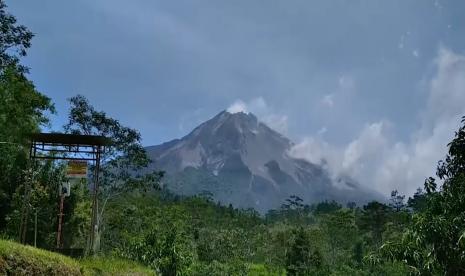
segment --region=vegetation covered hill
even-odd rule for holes
[[[389,261],[372,265],[364,260],[365,255],[391,236],[401,235],[399,231],[408,221],[406,211],[395,212],[388,206],[382,204],[369,206],[363,209],[355,206],[344,207],[335,202],[323,202],[312,206],[304,205],[299,197],[292,197],[280,209],[269,212],[264,218],[251,208],[247,210],[218,205],[206,195],[193,197],[180,197],[165,191],[148,194],[134,194],[121,196],[111,202],[107,213],[105,235],[102,240],[102,250],[107,251],[116,250],[121,257],[139,261],[157,269],[164,275],[281,275],[286,271],[290,275],[406,275],[409,271],[408,267],[397,261]]]
[[[0,240],[0,274],[5,275],[67,275],[74,276],[83,274],[81,267],[77,261],[61,255],[29,246],[24,246],[10,241]]]

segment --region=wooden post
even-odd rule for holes
[[[89,252],[94,255],[99,249],[99,245],[98,236],[99,232],[98,211],[98,200],[99,182],[100,160],[101,148],[99,145],[96,150],[96,159],[94,175],[93,192],[92,215],[91,227],[90,231],[89,244]]]
[[[36,213],[38,213],[37,209],[35,209],[35,213],[34,228],[34,247],[37,247],[37,218],[38,214]]]
[[[33,185],[34,177],[34,161],[33,159],[31,166],[30,173],[30,177],[26,180],[25,187],[25,191],[21,215],[20,232],[20,238],[19,236],[20,243],[25,244],[26,244],[27,238],[27,227],[29,216],[30,205],[29,201],[30,201],[31,186]],[[35,151],[34,149],[34,153],[35,155]]]
[[[56,248],[58,249],[62,247],[62,231],[63,215],[63,211],[64,199],[65,195],[62,190],[61,193],[60,199],[59,216],[58,228],[57,235],[57,241]]]

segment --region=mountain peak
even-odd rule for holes
[[[298,195],[310,202],[328,199],[344,199],[356,201],[359,195],[366,194],[354,184],[344,190],[338,190],[326,171],[321,166],[302,160],[293,158],[288,153],[292,145],[291,141],[259,121],[255,115],[241,111],[235,112],[225,110],[200,125],[181,139],[146,149],[153,162],[154,168],[164,170],[167,174],[166,181],[168,188],[180,194],[193,195],[205,190],[213,193],[216,200],[226,204],[231,203],[238,207],[253,207],[261,211],[278,207],[289,195]]]
[[[235,118],[247,120],[247,119],[252,120],[258,121],[257,117],[251,112],[243,111],[232,112],[227,110],[224,110],[217,115],[218,116],[224,115],[223,116]]]

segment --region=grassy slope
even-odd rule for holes
[[[84,259],[80,261],[72,259],[68,257],[48,251],[39,249],[29,246],[25,246],[10,241],[0,240],[0,275],[64,275],[69,276],[82,275],[86,276],[95,275],[132,275],[136,276],[151,275],[156,275],[152,271],[135,263],[114,259],[95,258]]]
[[[24,246],[14,242],[2,240],[0,240],[0,274],[17,275],[67,275],[71,276],[78,275],[82,275],[83,272],[78,262],[70,258],[51,252],[34,248],[30,246]]]

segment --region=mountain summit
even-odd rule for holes
[[[290,140],[258,120],[253,114],[241,112],[235,113],[223,111],[211,119],[201,124],[190,133],[182,138],[159,145],[146,148],[148,154],[153,161],[152,166],[157,169],[166,171],[165,183],[172,192],[185,195],[193,195],[208,191],[212,194],[214,199],[224,204],[231,204],[236,207],[248,208],[252,207],[261,212],[278,207],[291,195],[297,195],[307,202],[318,202],[324,200],[336,200],[342,202],[354,201],[359,202],[379,197],[374,193],[364,190],[354,182],[347,179],[340,178],[333,180],[325,169],[319,165],[314,164],[302,159],[296,159],[288,154],[293,144]]]

